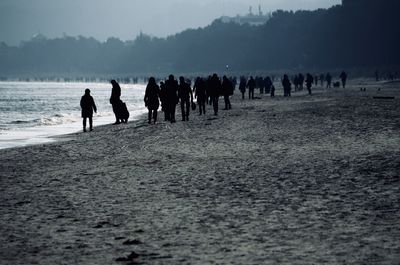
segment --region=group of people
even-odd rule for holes
[[[226,110],[231,109],[231,105],[229,97],[233,94],[234,86],[231,80],[225,76],[221,80],[216,73],[206,79],[197,76],[192,91],[191,83],[182,76],[177,81],[173,75],[170,75],[166,81],[160,82],[160,86],[158,86],[154,77],[150,78],[146,88],[144,99],[145,105],[148,109],[148,123],[157,122],[157,112],[161,102],[161,109],[164,113],[165,121],[176,122],[175,115],[176,107],[180,102],[182,121],[189,121],[190,109],[195,110],[198,105],[199,115],[205,115],[206,111],[206,104],[213,105],[214,115],[218,115],[219,96],[224,96]],[[193,102],[195,97],[197,100],[197,105]]]
[[[199,115],[205,115],[208,104],[213,106],[214,115],[218,115],[219,105],[219,97],[223,96],[225,105],[224,111],[232,108],[230,98],[233,94],[237,83],[235,78],[229,78],[225,76],[221,79],[216,73],[207,78],[199,77],[196,78],[192,89],[190,80],[186,80],[183,76],[179,77],[179,81],[172,75],[158,85],[154,77],[150,77],[145,91],[144,102],[148,110],[148,124],[157,123],[157,113],[160,106],[164,114],[164,120],[175,124],[176,105],[180,104],[182,121],[189,121],[190,109],[195,110],[198,105]],[[325,80],[328,88],[331,86],[332,78],[330,74],[322,75],[313,77],[311,74],[307,73],[305,77],[301,74],[295,75],[291,81],[286,73],[281,80],[284,97],[290,97],[293,83],[296,91],[303,90],[304,83],[309,94],[312,95],[312,84],[318,85],[318,79],[323,87]],[[239,89],[242,95],[242,99],[245,99],[245,93],[247,88],[249,99],[255,99],[254,92],[256,88],[260,88],[260,94],[270,94],[273,98],[275,94],[274,77],[258,77],[254,78],[252,76],[248,79],[244,76],[240,77]],[[121,101],[121,89],[117,81],[111,80],[112,89],[110,101],[116,120],[114,124],[128,123],[129,113],[125,103]],[[93,131],[93,112],[98,111],[89,89],[86,89],[80,103],[82,111],[83,125],[84,132],[86,132],[86,120],[89,119],[89,130]],[[347,74],[344,70],[340,75],[343,88],[346,88]],[[197,98],[197,105],[193,102]]]

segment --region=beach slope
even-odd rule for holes
[[[115,126],[110,125],[98,127],[93,132],[68,135],[54,143],[11,149],[0,150],[0,264],[215,264],[335,264],[339,263],[362,264],[397,264],[400,260],[400,179],[400,90],[396,84],[384,85],[368,84],[366,92],[359,91],[359,87],[355,85],[345,90],[317,91],[312,97],[300,92],[289,99],[265,97],[254,101],[242,100],[236,95],[232,101],[233,109],[229,111],[220,110],[219,116],[212,116],[210,106],[206,116],[191,115],[189,122],[166,123],[162,121],[156,125],[149,125],[143,120]],[[395,99],[373,99],[377,96],[395,96]]]

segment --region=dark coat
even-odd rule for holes
[[[229,96],[233,95],[233,86],[232,82],[228,79],[224,79],[222,83],[222,92],[224,96]]]
[[[256,86],[256,84],[255,80],[251,78],[248,82],[247,84],[247,88],[248,86],[250,90],[254,90]]]
[[[146,88],[144,100],[146,105],[149,110],[157,110],[159,107],[160,89],[158,85],[156,84],[148,84]]]
[[[118,104],[120,100],[121,93],[121,89],[119,85],[117,84],[115,85],[113,85],[112,91],[110,99],[110,103],[113,104]]]
[[[178,96],[182,101],[187,101],[191,98],[193,97],[192,94],[191,88],[189,84],[185,82],[184,82],[179,85]]]
[[[82,113],[82,118],[88,118],[93,117],[93,109],[96,113],[97,111],[97,110],[93,97],[89,95],[85,95],[81,97],[80,105],[82,110],[81,115]]]
[[[165,100],[167,105],[176,105],[179,101],[177,93],[178,91],[178,86],[179,86],[176,80],[167,80],[165,83],[166,92],[165,95]]]

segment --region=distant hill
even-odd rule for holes
[[[102,43],[92,38],[67,36],[55,39],[47,39],[43,36],[38,36],[18,47],[11,47],[0,43],[0,76],[31,74],[122,74],[184,72],[221,72],[227,64],[232,71],[270,71],[278,69],[298,70],[307,69],[327,69],[369,67],[398,67],[400,63],[400,32],[398,10],[400,10],[400,0],[344,0],[342,5],[314,11],[304,11],[290,12],[279,10],[273,13],[267,22],[260,26],[252,26],[248,24],[228,23],[217,20],[205,28],[191,29],[166,38],[155,38],[142,34],[130,42],[123,42],[113,37]]]

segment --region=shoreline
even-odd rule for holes
[[[378,95],[395,95],[395,100],[375,100],[377,84],[369,84],[366,92],[359,91],[356,84],[347,89],[317,90],[312,97],[302,92],[290,98],[266,98],[242,101],[236,91],[230,111],[220,110],[217,117],[211,114],[211,107],[207,106],[207,116],[198,116],[196,111],[191,113],[189,122],[181,122],[178,107],[176,124],[165,123],[159,110],[159,124],[147,125],[146,117],[125,124],[100,126],[90,133],[76,133],[60,136],[59,141],[47,144],[0,150],[0,204],[0,260],[14,264],[38,263],[43,264],[71,263],[88,264],[126,264],[120,261],[148,264],[203,264],[212,263],[231,264],[356,263],[393,264],[400,259],[400,250],[398,237],[400,212],[398,172],[400,163],[399,90],[396,86],[385,86]]]

